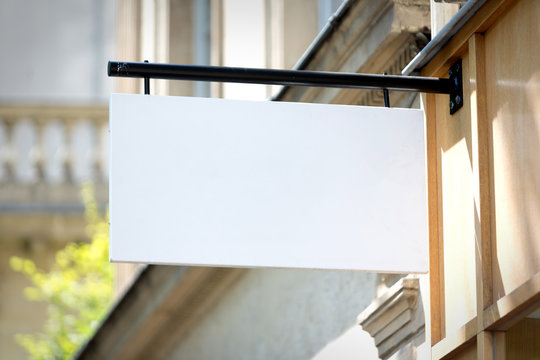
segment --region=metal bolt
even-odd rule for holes
[[[454,101],[450,101],[450,111],[453,111],[455,109],[455,105]]]
[[[458,106],[459,105],[462,103],[462,100],[460,96],[458,95],[457,94],[455,98],[455,102]]]

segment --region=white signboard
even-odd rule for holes
[[[313,104],[113,94],[110,106],[110,259],[115,262],[252,267],[307,268],[419,273],[428,271],[423,116],[420,110]]]

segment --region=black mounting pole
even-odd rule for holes
[[[451,115],[463,106],[462,75],[461,60],[458,60],[451,68],[448,79],[440,78],[413,76],[379,75],[367,74],[297,70],[281,70],[271,69],[189,65],[140,62],[130,62],[108,61],[108,75],[114,77],[145,78],[145,93],[149,94],[149,78],[163,79],[201,81],[246,83],[297,86],[327,87],[382,90],[385,97],[385,105],[389,107],[388,90],[397,91],[414,91],[419,92],[449,94],[450,98],[449,106]]]
[[[379,75],[367,74],[297,70],[284,70],[253,68],[246,68],[171,64],[131,62],[108,61],[108,75],[114,77],[147,78],[182,80],[245,83],[325,87],[368,89],[407,91],[413,91],[450,94],[452,85],[450,79],[413,76]]]

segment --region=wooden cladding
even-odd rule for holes
[[[487,3],[452,39],[422,71],[424,76],[441,76],[456,59],[462,58],[465,106],[453,115],[449,115],[447,96],[429,94],[425,96],[428,176],[428,198],[430,249],[431,312],[432,358],[493,358],[496,354],[514,356],[509,337],[504,335],[510,322],[514,323],[540,300],[540,203],[540,52],[535,50],[540,40],[540,2],[531,0],[513,1],[494,0]]]

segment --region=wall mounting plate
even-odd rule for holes
[[[453,114],[460,109],[463,105],[463,94],[462,71],[462,63],[461,59],[454,63],[448,72],[451,82],[450,101],[449,106],[450,110],[450,114]]]

